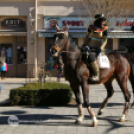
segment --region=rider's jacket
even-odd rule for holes
[[[93,26],[95,25],[89,25],[88,32],[87,32],[84,40],[84,44],[89,45],[87,46],[98,47],[102,49],[100,50],[104,50],[107,42],[107,28],[109,27],[105,26],[101,29],[97,29]],[[89,41],[89,35],[91,39]]]

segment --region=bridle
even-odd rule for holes
[[[60,51],[63,50],[64,47],[66,42],[69,37],[66,37],[65,33],[63,39],[62,43],[55,43],[54,47],[55,46],[60,48]]]

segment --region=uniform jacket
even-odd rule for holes
[[[86,44],[93,47],[98,47],[102,49],[100,50],[104,50],[105,47],[107,42],[107,26],[105,26],[101,29],[96,29],[95,30],[94,25],[89,25],[88,32],[87,32],[84,40],[84,44]],[[89,37],[90,35],[91,39],[89,41]]]

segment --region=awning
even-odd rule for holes
[[[27,32],[0,32],[0,36],[26,36],[27,34]]]
[[[134,36],[132,32],[128,31],[119,31],[121,32],[115,31],[111,31],[113,32],[108,32],[108,38],[134,38]],[[87,30],[86,29],[82,30],[78,29],[80,30],[69,30],[69,34],[70,34],[72,38],[84,38],[86,34]],[[38,30],[38,33],[39,37],[52,37],[50,38],[54,37],[54,36],[56,32],[56,30]]]
[[[134,34],[131,32],[109,32],[108,34],[108,38],[134,38]]]

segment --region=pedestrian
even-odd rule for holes
[[[6,77],[6,73],[8,69],[7,66],[6,62],[1,66],[0,71],[1,69],[1,79],[5,79]]]
[[[0,85],[0,95],[1,93],[1,83]]]
[[[56,64],[55,67],[56,70],[57,68],[57,82],[60,82],[61,77],[63,73],[63,68],[61,68],[60,64]]]

